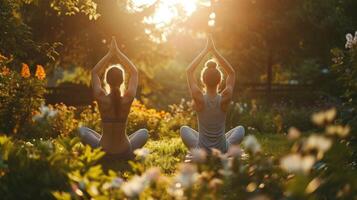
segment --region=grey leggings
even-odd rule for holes
[[[198,143],[199,133],[193,129],[187,126],[183,126],[180,130],[180,134],[183,141],[183,142],[187,148],[191,149],[193,148],[197,148]],[[228,147],[231,145],[239,144],[243,139],[245,134],[245,130],[243,126],[237,126],[229,131],[225,134],[227,139]]]
[[[85,144],[87,144],[94,148],[100,147],[100,143],[101,135],[89,128],[85,127],[80,127],[79,130],[79,135],[81,139],[81,141]],[[131,150],[133,151],[136,149],[143,147],[147,141],[149,136],[147,130],[145,129],[141,129],[128,136],[129,137],[129,141],[131,145]],[[118,141],[118,145],[120,145],[120,141]]]

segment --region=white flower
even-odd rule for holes
[[[355,36],[351,35],[353,34],[348,33],[346,36],[346,42],[345,46],[347,49],[351,49],[355,46],[357,45],[357,30],[355,33]]]
[[[124,192],[126,196],[131,197],[135,197],[139,196],[152,181],[156,181],[159,177],[161,174],[160,169],[156,167],[154,167],[149,169],[144,173],[140,176],[136,175],[131,179],[127,182],[123,183],[121,179],[120,178],[116,180],[117,182],[117,186],[118,188],[121,184],[121,188]]]
[[[305,148],[308,150],[312,149],[316,149],[323,153],[330,149],[331,145],[332,145],[332,141],[328,138],[325,137],[325,136],[313,134],[314,135],[309,136],[305,144]]]
[[[198,177],[198,175],[196,167],[194,165],[186,163],[183,163],[179,165],[179,171],[175,177],[174,179],[175,187],[181,188],[179,187],[187,188],[194,184]]]
[[[346,35],[346,40],[348,41],[352,41],[353,39],[353,35],[349,33],[347,34]]]
[[[147,184],[146,185],[146,181],[145,177],[141,176],[139,176],[135,175],[132,179],[127,182],[123,183],[121,187],[126,196],[131,197],[135,197],[139,196],[139,195],[145,188]]]
[[[198,163],[202,163],[206,160],[207,154],[207,152],[205,150],[197,148],[195,148],[191,150],[192,160],[193,161]]]
[[[256,138],[257,137],[251,136],[253,135],[248,135],[243,141],[243,143],[242,143],[245,148],[249,151],[250,151],[254,154],[255,154],[261,151],[261,146]]]
[[[152,182],[150,181],[155,181],[160,177],[161,173],[160,168],[156,167],[153,167],[147,170],[146,171],[144,174],[145,178],[149,181]]]
[[[299,154],[291,154],[284,157],[280,160],[280,167],[288,172],[295,173],[301,173],[301,172],[305,173],[309,172],[311,168],[314,164],[315,162],[315,158],[312,156],[304,156],[304,157]]]
[[[39,121],[38,120],[48,117],[51,118],[55,116],[59,112],[55,110],[54,109],[47,106],[43,104],[42,104],[40,108],[39,107],[40,113],[32,117],[34,118],[31,118],[35,121]]]
[[[229,147],[227,154],[228,156],[237,157],[241,157],[243,153],[242,149],[238,146],[240,145],[233,145]]]
[[[223,185],[223,181],[222,180],[217,178],[213,178],[209,183],[209,188],[216,189],[221,185]]]
[[[34,146],[31,142],[27,142],[24,144],[28,147],[33,147]]]
[[[350,128],[351,127],[347,126],[331,125],[326,128],[326,133],[329,135],[336,135],[342,138],[347,137],[350,132]]]
[[[111,185],[112,188],[119,188],[124,182],[122,178],[116,178],[112,180]]]
[[[178,183],[176,184],[174,184],[167,188],[167,192],[171,195],[175,197],[175,199],[183,199],[184,193],[183,187],[182,189]]]
[[[222,156],[221,158],[222,166],[223,164],[223,169],[220,169],[219,172],[221,174],[224,176],[228,177],[232,175],[233,173],[233,171],[231,170],[233,163],[233,158],[229,158],[226,156]]]
[[[289,128],[287,137],[288,137],[289,140],[295,140],[299,138],[301,134],[299,130],[297,128],[293,127],[292,127],[290,128]]]
[[[134,150],[134,154],[139,157],[144,158],[146,158],[149,154],[150,153],[149,149],[143,148],[138,149]]]
[[[317,125],[322,125],[327,122],[331,122],[335,119],[337,112],[335,108],[334,108],[329,109],[329,110],[316,113],[313,114],[311,120]]]

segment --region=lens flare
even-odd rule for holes
[[[155,25],[156,28],[163,28],[163,27],[171,24],[175,19],[180,18],[185,18],[190,16],[197,10],[197,6],[198,2],[195,0],[173,0],[169,1],[165,0],[132,0],[129,2],[128,9],[130,11],[137,12],[141,12],[144,8],[152,6],[156,3],[155,10],[153,14],[144,18],[144,23],[149,24]]]

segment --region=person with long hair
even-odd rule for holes
[[[134,64],[119,50],[115,39],[113,36],[108,53],[104,56],[92,70],[92,79],[93,95],[98,104],[102,125],[102,135],[86,127],[79,127],[79,135],[83,143],[92,146],[93,148],[100,147],[106,152],[106,157],[116,159],[129,159],[134,158],[133,151],[144,146],[148,139],[148,131],[142,128],[129,136],[126,133],[126,125],[131,106],[136,94],[138,85],[138,71]],[[108,66],[109,61],[115,57],[124,68],[120,68],[116,66]],[[128,72],[129,78],[126,89],[122,92],[121,88],[125,83],[125,74],[124,69]],[[110,89],[109,94],[102,86],[102,79],[109,85]]]
[[[198,122],[198,132],[187,126],[182,126],[180,130],[181,137],[184,143],[189,149],[196,148],[201,148],[210,151],[214,148],[226,153],[231,145],[236,145],[240,143],[245,135],[245,130],[241,125],[234,128],[226,133],[225,130],[226,115],[231,101],[236,78],[235,71],[225,58],[219,53],[215,47],[212,37],[210,36],[207,40],[206,48],[194,59],[187,69],[187,77],[189,89],[193,100],[193,107],[197,114]],[[201,73],[201,82],[203,86],[203,89],[201,89],[195,76],[195,72],[203,58],[211,52],[218,62],[211,60],[207,61]],[[227,76],[225,82],[225,86],[221,91],[219,90],[223,81],[223,73],[219,67],[219,64]]]

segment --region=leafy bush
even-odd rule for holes
[[[159,132],[165,134],[160,134],[160,137],[170,137],[177,136],[179,135],[179,131],[182,125],[187,125],[194,128],[197,127],[197,121],[195,115],[195,113],[192,108],[192,102],[182,99],[181,103],[177,105],[175,104],[169,106],[169,110],[167,115],[166,115],[164,120],[162,120],[160,125]]]
[[[231,108],[228,113],[227,118],[226,124],[227,128],[232,128],[238,125],[242,125],[247,127],[248,131],[260,133],[286,133],[288,129],[292,126],[296,127],[303,131],[307,131],[313,129],[313,125],[310,121],[310,116],[315,108],[296,108],[291,106],[279,104],[270,106],[266,105],[262,103],[258,104],[256,100],[252,100],[249,104],[244,102],[240,102],[232,103]]]
[[[33,140],[27,142],[19,140],[14,140],[9,137],[1,136],[0,139],[0,194],[3,199],[32,199],[34,196],[37,199],[53,199],[51,191],[60,189],[63,190],[68,190],[71,188],[67,174],[68,172],[76,170],[81,170],[85,171],[95,164],[95,161],[99,159],[104,154],[99,150],[93,150],[78,143],[78,139],[63,138],[52,141],[48,140]]]
[[[23,199],[35,197],[42,199],[50,199],[54,197],[58,199],[150,199],[252,199],[256,198],[269,199],[352,199],[356,197],[357,175],[354,166],[350,164],[351,151],[349,147],[350,133],[350,127],[335,124],[336,109],[313,114],[312,119],[323,133],[306,134],[303,138],[301,132],[295,128],[290,129],[286,139],[272,137],[271,141],[280,140],[278,145],[285,147],[276,150],[263,152],[266,147],[273,144],[268,142],[266,137],[259,135],[261,145],[253,135],[247,136],[243,142],[244,151],[237,146],[230,149],[229,156],[214,150],[209,157],[204,151],[198,150],[191,151],[192,156],[191,163],[181,163],[186,153],[186,149],[179,138],[162,138],[162,141],[151,141],[146,145],[146,149],[140,149],[136,151],[137,159],[129,162],[131,167],[123,168],[126,163],[117,163],[108,169],[102,167],[98,161],[104,153],[99,149],[93,150],[88,146],[84,146],[78,142],[78,138],[71,139],[67,136],[51,140],[35,140],[27,141],[17,140],[4,136],[0,136],[0,195],[7,199]],[[286,153],[287,149],[287,145],[291,147],[290,153]],[[23,192],[18,192],[17,188],[23,188]]]
[[[333,59],[334,65],[332,65],[332,71],[338,75],[338,81],[342,84],[344,93],[343,94],[344,106],[346,109],[346,113],[344,113],[344,119],[357,131],[357,111],[356,109],[357,105],[356,101],[357,97],[357,30],[355,35],[349,34],[346,35],[346,50],[343,50],[336,48],[331,51],[333,55]]]
[[[42,66],[38,65],[35,75],[37,77],[32,77],[30,71],[28,64],[23,64],[22,67],[21,74],[11,70],[5,66],[6,62],[6,58],[1,58],[0,63],[1,70],[0,77],[0,96],[1,94],[0,103],[0,131],[7,134],[21,134],[26,132],[25,128],[27,124],[31,122],[33,113],[37,111],[40,106],[44,101],[43,96],[46,91],[44,86],[45,80],[44,82],[45,73]]]
[[[130,113],[128,117],[129,122],[127,126],[127,130],[128,134],[130,134],[136,131],[141,128],[146,127],[149,131],[150,135],[154,137],[154,138],[158,138],[159,134],[159,128],[162,121],[167,117],[167,113],[164,111],[158,111],[154,109],[150,109],[145,106],[138,101],[134,101],[132,105]]]
[[[55,138],[59,136],[64,136],[75,135],[76,131],[77,131],[79,122],[76,116],[76,107],[67,106],[63,104],[57,104],[53,106],[51,105],[46,106],[44,105],[40,106],[40,111],[35,114],[32,118],[32,121],[27,128],[27,137],[34,138],[44,138],[46,139],[51,138]]]
[[[181,162],[184,158],[187,152],[187,148],[183,144],[181,139],[177,137],[173,138],[169,138],[148,143],[145,147],[149,149],[151,153],[148,155],[144,161],[145,168],[156,167],[160,167],[160,169],[164,172],[169,174],[175,172],[175,171],[177,164]],[[167,155],[171,155],[168,158]]]
[[[190,125],[194,126],[195,122],[194,115],[190,103],[183,100],[180,105],[169,105],[169,111],[160,111],[150,108],[148,108],[143,104],[136,100],[134,100],[128,117],[127,132],[129,134],[131,134],[138,130],[142,128],[147,128],[150,134],[153,139],[157,139],[160,137],[164,137],[177,136],[179,132],[180,127],[184,124]],[[79,120],[81,124],[99,132],[101,131],[100,122],[101,124],[100,117],[98,106],[95,102],[94,105],[86,107],[81,113]]]
[[[325,127],[325,131],[302,137],[300,131],[296,129],[291,129],[287,137],[291,142],[291,151],[287,155],[271,156],[263,153],[260,145],[253,135],[247,136],[243,143],[246,154],[237,146],[230,149],[229,157],[214,149],[211,157],[201,150],[192,150],[192,162],[180,164],[175,174],[166,175],[161,173],[159,168],[147,165],[151,155],[138,150],[139,160],[131,163],[135,173],[127,177],[117,175],[112,171],[106,175],[97,167],[97,172],[91,175],[87,172],[77,173],[75,177],[70,177],[70,183],[77,185],[70,192],[58,191],[54,193],[57,199],[74,198],[112,198],[121,199],[126,197],[130,199],[147,199],[151,198],[168,199],[352,199],[356,197],[357,184],[356,180],[357,174],[353,166],[348,164],[348,160],[351,154],[348,147],[349,127],[337,125],[333,123],[336,110],[329,110],[325,112],[316,113],[312,118],[315,124],[321,127]],[[93,181],[88,181],[88,177],[92,177]],[[86,180],[86,184],[80,184]]]

